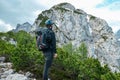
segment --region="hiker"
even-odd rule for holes
[[[43,75],[43,80],[51,80],[47,78],[49,77],[48,76],[49,70],[51,66],[53,59],[54,58],[58,57],[57,56],[56,49],[56,41],[55,34],[52,29],[53,22],[49,19],[45,21],[45,24],[47,28],[48,29],[52,32],[51,36],[52,38],[50,39],[52,39],[50,43],[49,41],[49,47],[47,49],[43,50],[43,53],[45,57],[45,61]]]

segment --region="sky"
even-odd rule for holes
[[[50,9],[51,7],[60,3],[66,2],[70,3],[74,6],[75,6],[76,9],[81,9],[88,13],[89,14],[91,14],[95,16],[103,19],[106,20],[109,26],[112,27],[113,31],[114,32],[115,32],[120,29],[120,0],[0,0],[0,32],[5,32],[16,28],[17,23],[22,24],[26,22],[30,22],[28,23],[33,24],[39,13],[40,14],[42,11]]]

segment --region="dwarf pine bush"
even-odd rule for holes
[[[120,78],[120,73],[112,73],[109,68],[108,68],[106,64],[104,67],[101,66],[99,61],[97,60],[99,59],[88,58],[87,55],[88,51],[87,50],[87,46],[84,44],[86,43],[81,43],[80,47],[76,49],[73,48],[72,44],[63,45],[63,47],[59,48],[57,48],[58,57],[55,60],[54,58],[53,64],[50,70],[50,76],[52,80],[119,80]],[[2,56],[4,54],[9,54],[9,56],[8,57],[13,64],[13,68],[17,70],[17,71],[21,70],[25,71],[29,71],[33,73],[34,73],[35,77],[39,80],[41,80],[42,75],[43,71],[44,61],[44,57],[42,53],[36,49],[36,42],[35,37],[31,37],[30,34],[27,33],[23,31],[21,31],[19,32],[14,34],[14,33],[9,32],[9,37],[10,37],[14,38],[17,42],[17,44],[18,45],[14,46],[1,39],[0,40],[0,56]],[[7,35],[8,37],[8,33],[0,33],[0,36]]]

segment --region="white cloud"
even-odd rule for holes
[[[6,32],[13,29],[13,27],[9,24],[6,23],[0,19],[0,32]]]
[[[100,4],[104,4],[105,0],[41,0],[43,1],[39,0],[31,0],[28,2],[29,1],[19,0],[12,0],[8,2],[9,1],[3,0],[0,3],[1,3],[0,7],[1,13],[0,17],[2,20],[0,20],[0,22],[3,22],[5,26],[6,25],[6,22],[11,24],[8,24],[7,23],[7,27],[9,25],[9,26],[13,25],[11,26],[16,26],[17,23],[23,23],[27,21],[31,23],[33,23],[36,18],[37,18],[38,14],[39,14],[44,10],[51,8],[51,7],[60,3],[66,2],[70,3],[78,9],[81,9],[88,13],[106,20],[108,23],[113,29],[113,31],[115,31],[120,28],[120,15],[119,17],[120,11],[120,4],[119,6],[120,1],[115,2],[117,1],[116,0],[111,3],[110,3],[107,5],[105,5],[101,7],[95,7]],[[0,25],[0,31],[3,31],[4,28],[1,28],[1,23]],[[15,5],[12,4],[17,4],[17,8]],[[6,30],[10,28],[5,28]],[[24,9],[21,11],[19,10]],[[2,21],[3,19],[5,21]],[[14,9],[15,11],[12,10]],[[8,15],[7,17],[5,16]],[[16,11],[18,12],[15,12]],[[12,19],[13,18],[15,19]],[[117,27],[114,27],[115,26]]]

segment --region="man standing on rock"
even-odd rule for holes
[[[51,66],[53,59],[54,58],[58,57],[57,56],[56,49],[56,41],[55,34],[52,29],[53,22],[49,19],[47,20],[46,20],[45,24],[47,28],[50,32],[51,39],[49,43],[49,47],[43,51],[45,57],[45,61],[43,75],[43,80],[50,80],[48,77],[49,69]]]

